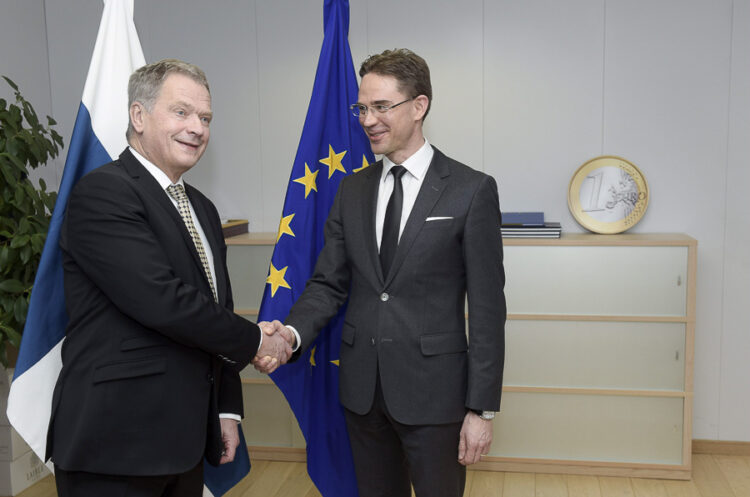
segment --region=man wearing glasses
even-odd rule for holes
[[[285,321],[299,338],[297,350],[305,350],[343,303],[349,298],[340,351],[340,393],[352,446],[360,497],[410,497],[412,483],[417,497],[461,497],[465,483],[465,466],[476,462],[490,450],[494,412],[499,411],[504,357],[504,327],[506,314],[498,192],[495,179],[447,157],[424,138],[422,128],[432,100],[429,69],[422,57],[402,48],[371,56],[362,65],[358,102],[350,106],[369,138],[373,153],[384,155],[381,161],[342,181],[326,224],[324,246],[311,279]],[[465,317],[468,296],[468,341]]]

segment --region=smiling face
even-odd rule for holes
[[[130,109],[130,115],[134,133],[129,140],[132,147],[147,159],[162,170],[174,183],[183,174],[195,165],[204,153],[210,137],[209,125],[212,117],[210,95],[208,89],[188,76],[178,73],[172,73],[165,79],[150,111],[140,102],[133,102]]]
[[[400,91],[398,82],[394,77],[371,72],[366,74],[362,78],[359,90],[358,103],[365,105],[369,108],[366,115],[360,115],[360,123],[369,139],[372,150],[375,154],[383,154],[396,164],[401,164],[418,150],[424,143],[424,138],[422,132],[422,119],[426,111],[428,100],[426,96],[420,95],[413,99],[383,113],[377,111],[372,108],[377,105],[391,106],[413,97]]]

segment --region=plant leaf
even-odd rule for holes
[[[0,154],[0,172],[3,176],[6,181],[11,188],[15,188],[17,184],[17,180],[16,177],[10,169],[9,162],[11,161],[3,160],[3,154]]]
[[[14,315],[16,320],[19,324],[23,324],[25,321],[28,308],[28,301],[26,296],[22,296],[16,299],[14,310]],[[20,334],[19,337],[20,340]]]
[[[3,79],[10,85],[13,90],[18,91],[18,86],[11,80],[7,77],[6,76],[2,76]]]
[[[20,344],[21,338],[21,334],[12,328],[6,325],[0,325],[0,327],[8,338],[8,340],[13,346],[18,347]]]
[[[25,265],[26,264],[30,261],[32,253],[32,249],[31,245],[27,244],[28,245],[23,246],[20,251],[21,262]]]
[[[3,157],[9,159],[10,163],[17,167],[19,171],[25,174],[27,171],[24,163],[19,160],[16,155],[9,153],[5,152],[5,153],[0,154]]]
[[[7,279],[0,282],[0,290],[9,293],[13,293],[17,294],[25,292],[25,288],[21,282],[15,279]]]
[[[22,235],[16,236],[12,238],[10,245],[11,248],[16,248],[24,246],[29,243],[30,238],[28,234],[24,234]]]

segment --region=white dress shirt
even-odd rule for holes
[[[399,234],[400,238],[425,177],[428,168],[435,153],[426,138],[423,146],[401,164],[408,172],[401,177],[403,188],[403,201]],[[378,248],[381,244],[384,222],[387,206],[394,188],[394,178],[390,171],[395,164],[387,157],[383,157],[383,168],[379,186],[376,210],[376,233]]]

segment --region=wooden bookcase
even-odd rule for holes
[[[506,362],[502,410],[495,419],[493,448],[474,469],[545,472],[689,479],[691,472],[691,434],[695,313],[696,240],[683,234],[628,234],[612,235],[570,234],[558,239],[505,239],[506,296],[508,304]],[[305,460],[304,441],[283,396],[269,379],[249,368],[243,372],[246,412],[243,428],[255,459]],[[228,239],[230,269],[237,312],[255,320],[276,234],[248,234]]]

